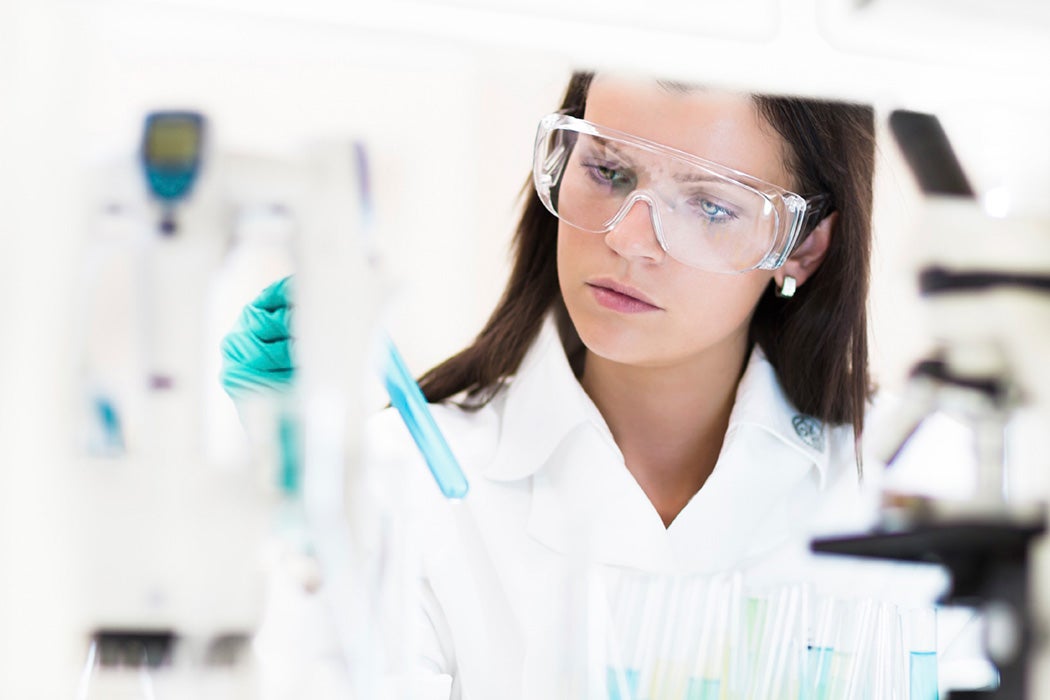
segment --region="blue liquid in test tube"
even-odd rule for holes
[[[639,682],[639,670],[626,669],[620,670],[611,667],[607,669],[607,684],[609,700],[634,700],[637,696],[637,690]],[[625,696],[621,691],[621,686],[625,681],[627,694]]]
[[[719,679],[691,678],[689,681],[686,694],[686,700],[718,700],[721,696],[721,685]]]
[[[426,461],[432,475],[443,494],[450,499],[463,499],[467,494],[469,487],[466,477],[429,410],[426,398],[408,370],[399,352],[391,340],[387,337],[385,363],[383,367],[384,380],[391,403],[396,408]]]
[[[918,652],[914,651],[909,654],[910,682],[910,700],[938,700],[939,696],[937,673],[937,663],[936,652]]]
[[[807,651],[806,683],[802,695],[803,700],[826,700],[828,696],[828,688],[834,648],[821,646],[808,646]]]

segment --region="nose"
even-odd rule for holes
[[[661,261],[665,254],[658,237],[658,223],[653,204],[646,199],[637,198],[628,204],[628,210],[618,218],[611,231],[606,234],[605,239],[607,245],[622,257],[630,259],[640,259],[655,262]]]

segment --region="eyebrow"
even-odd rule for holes
[[[626,160],[630,160],[621,150],[615,142],[605,139],[595,142],[604,149],[611,152],[615,155]]]
[[[676,182],[688,184],[695,183],[710,182],[722,184],[730,184],[734,182],[731,178],[729,178],[705,171],[697,170],[696,172],[675,174],[671,176]],[[599,142],[602,148],[612,152],[615,155],[634,164],[631,158],[623,153],[616,142],[604,139]]]
[[[656,80],[657,84],[666,91],[673,94],[686,94],[694,90],[698,89],[698,86],[688,84],[683,82],[670,80]]]
[[[695,173],[681,174],[677,174],[673,176],[674,180],[681,183],[708,182],[726,183],[731,181],[724,177],[716,175],[712,173],[700,172]]]

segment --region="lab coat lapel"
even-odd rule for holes
[[[497,481],[509,481],[532,476],[532,494],[527,526],[528,534],[547,548],[570,557],[586,557],[589,561],[645,568],[663,568],[668,566],[670,551],[662,520],[625,466],[623,458],[603,417],[579,384],[566,358],[554,320],[550,315],[506,394],[499,447],[486,475]]]
[[[797,526],[815,506],[817,497],[824,487],[829,457],[827,430],[821,422],[797,411],[784,394],[773,368],[759,346],[755,346],[738,388],[725,439],[714,472],[669,528],[676,558],[686,570],[707,571],[728,568],[767,552],[797,532]]]
[[[583,403],[594,410],[557,444],[544,464],[535,472],[528,530],[538,541],[560,553],[587,557],[591,562],[654,571],[713,571],[728,568],[773,547],[790,533],[793,521],[801,519],[822,488],[828,461],[827,436],[823,424],[798,412],[786,398],[762,349],[755,347],[740,383],[725,440],[713,474],[668,529],[625,465],[622,456],[593,404]]]
[[[546,464],[533,476],[527,533],[549,551],[545,603],[528,623],[523,676],[524,697],[583,697],[584,671],[593,663],[586,642],[595,622],[590,616],[596,613],[591,579],[598,564],[662,571],[668,569],[672,560],[666,532],[658,515],[624,465],[620,453],[593,424],[583,423],[565,437]]]
[[[812,459],[800,451],[786,450],[778,436],[754,426],[741,426],[728,435],[716,471],[666,530],[655,508],[616,454],[595,450],[597,438],[582,425],[558,450],[547,465],[535,475],[527,531],[538,541],[563,555],[585,557],[589,562],[655,572],[707,572],[727,569],[772,548],[790,533],[793,513],[800,519],[819,493],[818,472]],[[786,527],[770,527],[773,520]]]
[[[499,481],[511,481],[528,477],[545,464],[566,434],[592,417],[588,410],[589,400],[573,373],[564,352],[553,317],[548,316],[537,339],[526,355],[518,371],[503,396],[502,419],[497,450],[485,473],[487,477]]]
[[[675,558],[683,570],[693,572],[718,571],[741,565],[748,559],[770,550],[790,535],[792,521],[783,511],[785,506],[798,507],[811,505],[819,492],[813,460],[797,451],[785,450],[778,437],[754,426],[741,426],[728,435],[716,469],[671,525],[669,531]],[[769,528],[771,519],[779,517],[780,528]]]
[[[730,417],[728,433],[749,426],[761,430],[778,439],[779,443],[769,443],[770,452],[765,461],[770,462],[780,461],[786,452],[797,452],[815,468],[821,488],[825,486],[829,460],[829,429],[823,422],[796,409],[784,393],[773,367],[759,346],[754,346],[744,375],[739,383],[734,407]]]
[[[534,477],[528,531],[534,538],[557,552],[574,557],[583,557],[590,562],[623,566],[647,570],[667,570],[673,562],[667,533],[657,512],[624,464],[619,450],[609,444],[592,424],[583,424],[567,436],[548,462]]]

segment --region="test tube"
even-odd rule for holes
[[[834,651],[835,615],[839,601],[832,597],[816,599],[813,608],[815,617],[812,631],[806,651],[806,672],[801,696],[802,700],[828,700],[832,661]]]
[[[725,646],[725,628],[728,615],[728,593],[726,583],[719,577],[713,577],[707,581],[701,592],[698,609],[702,611],[700,619],[701,627],[693,653],[693,661],[685,691],[686,700],[718,700],[721,693],[721,678],[723,671],[723,661]]]
[[[663,593],[659,581],[650,576],[639,577],[638,585],[640,589],[639,604],[632,612],[639,620],[639,630],[629,664],[630,668],[627,672],[627,678],[632,700],[640,700],[648,698],[656,663],[656,655],[655,648],[659,637],[662,618],[662,607]]]
[[[762,658],[762,651],[772,622],[769,618],[770,614],[770,603],[767,592],[762,594],[751,593],[746,596],[744,606],[745,614],[743,656],[742,660],[747,669],[747,697],[751,697],[757,684],[757,676]]]
[[[878,609],[876,602],[871,599],[865,599],[860,606],[860,612],[857,618],[856,632],[852,647],[854,651],[849,667],[847,692],[842,697],[846,700],[868,700],[867,695],[870,690],[871,682],[871,671],[874,651],[872,641]]]
[[[866,620],[871,617],[872,600],[844,600],[836,608],[834,626],[837,630],[832,653],[827,686],[827,698],[837,700],[847,698],[855,679],[859,675],[865,639]]]
[[[903,700],[907,694],[903,684],[903,662],[904,658],[901,628],[901,617],[896,606],[888,602],[882,602],[878,611],[874,644],[873,673],[871,686],[872,696],[877,699],[894,700]]]
[[[905,614],[906,642],[909,660],[909,699],[914,700],[938,700],[939,695],[937,661],[936,610],[932,607],[908,609]]]
[[[808,612],[810,592],[806,585],[793,585],[792,590],[791,608],[788,620],[789,624],[785,631],[781,658],[774,675],[774,687],[778,693],[777,697],[787,700],[798,700],[801,694],[802,679],[806,660],[805,652],[806,638],[806,623],[809,617]]]
[[[748,637],[746,621],[746,599],[743,589],[743,577],[739,572],[735,572],[730,580],[728,594],[728,619],[726,641],[726,667],[720,700],[740,700],[746,696],[748,675],[747,653],[750,642]]]
[[[762,697],[762,687],[768,679],[764,677],[769,666],[770,644],[773,637],[781,602],[777,592],[766,590],[761,593],[754,594],[748,597],[749,633],[747,660],[749,671],[748,675],[747,698],[753,700]],[[768,694],[768,688],[764,692]]]
[[[684,575],[676,578],[676,584],[678,588],[677,603],[673,609],[674,621],[670,644],[664,653],[666,672],[662,681],[654,692],[654,697],[686,698],[698,638],[702,633],[707,622],[703,615],[707,584],[706,577],[691,575]]]
[[[644,647],[642,669],[642,681],[639,685],[638,700],[658,700],[657,687],[665,670],[666,638],[668,627],[673,624],[674,583],[671,577],[654,575],[650,586],[651,594],[649,598],[652,605],[647,605],[647,611],[652,611],[653,621],[648,643]]]
[[[629,599],[634,594],[635,588],[630,578],[610,570],[606,578],[609,589],[609,609],[605,612],[608,616],[608,634],[606,638],[606,691],[610,700],[630,700],[633,693],[627,683],[627,676],[629,653],[629,641],[637,636],[637,629],[628,629],[628,617],[624,612],[629,605]]]
[[[797,618],[800,611],[800,589],[796,586],[788,586],[779,589],[772,595],[770,607],[763,630],[756,670],[753,675],[756,681],[753,685],[750,695],[756,699],[775,698],[787,675],[788,657],[791,650],[791,643],[796,627]]]
[[[671,578],[671,593],[667,606],[667,624],[660,654],[661,662],[660,673],[652,692],[654,698],[685,698],[695,655],[693,651],[697,638],[710,628],[710,621],[704,613],[703,600],[706,596],[709,583],[708,577],[695,575],[679,575]]]
[[[606,687],[609,700],[631,700],[633,693],[627,678],[627,667],[624,659],[625,643],[621,638],[624,630],[616,628],[615,624],[610,624],[607,642]]]
[[[385,338],[385,355],[382,367],[384,382],[392,405],[396,408],[423,456],[438,486],[447,499],[461,499],[468,494],[469,484],[458,462],[433,418],[421,389],[412,376],[392,340]]]

